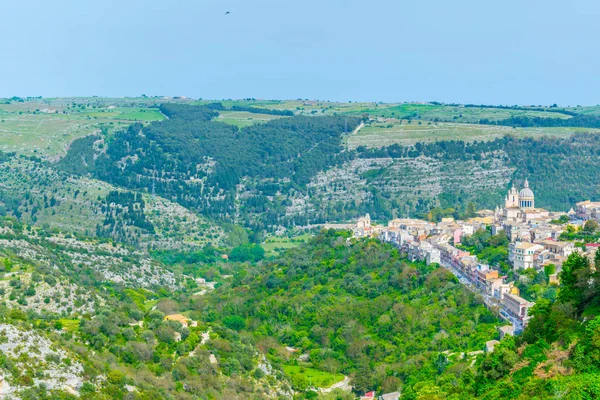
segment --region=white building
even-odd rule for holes
[[[511,243],[509,246],[509,260],[512,264],[514,269],[526,269],[534,267],[534,256],[536,252],[544,250],[544,247],[542,245],[533,243],[525,242],[518,242],[516,243]]]

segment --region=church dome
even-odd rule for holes
[[[519,196],[522,199],[530,199],[534,197],[534,195],[531,189],[527,188],[525,188],[520,191]]]
[[[524,187],[519,193],[519,198],[522,199],[532,199],[534,198],[534,194],[532,190],[529,188],[528,179],[525,179],[524,186]]]

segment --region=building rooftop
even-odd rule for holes
[[[182,323],[186,323],[191,319],[181,314],[171,314],[173,315],[168,315],[164,317],[164,320],[176,321]]]
[[[534,247],[541,247],[540,245],[536,243],[524,242],[520,242],[516,244],[515,248],[522,249],[526,250]]]
[[[534,305],[535,303],[527,301],[527,300],[523,298],[518,295],[510,293],[506,293],[504,296],[506,297],[504,298],[509,298],[516,302],[520,303],[522,305],[526,305],[530,307]]]

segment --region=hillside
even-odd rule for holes
[[[595,157],[600,149],[599,135],[576,130],[586,128],[561,126],[525,128],[517,134],[497,125],[438,123],[424,125],[403,123],[396,126],[427,127],[424,134],[403,140],[404,136],[372,134],[373,119],[356,134],[349,134],[360,123],[358,118],[326,116],[285,116],[279,109],[269,110],[258,104],[252,107],[209,103],[202,106],[166,104],[160,108],[171,119],[146,126],[133,125],[111,137],[91,136],[75,141],[57,167],[74,174],[93,177],[127,189],[157,194],[214,220],[241,225],[255,231],[275,232],[287,228],[337,221],[347,221],[367,212],[377,219],[424,215],[434,208],[453,209],[460,214],[471,201],[479,208],[494,208],[502,199],[503,193],[512,181],[529,177],[535,187],[539,206],[555,210],[568,210],[577,200],[600,197],[595,182],[598,178]],[[572,111],[537,109],[488,107],[510,118],[531,118],[515,116],[544,113],[547,121],[574,120],[581,117]],[[253,115],[269,115],[277,118],[244,126],[221,123],[220,113],[231,113],[234,107]],[[428,132],[435,134],[436,126],[451,127],[450,133],[437,137],[428,137]],[[480,141],[478,130],[496,129],[492,135]],[[445,110],[449,106],[431,105],[435,109]],[[476,129],[471,137],[465,127]],[[463,109],[471,111],[481,108],[470,106]]]
[[[315,369],[334,374],[340,373],[349,376],[357,394],[376,389],[387,392],[451,376],[453,372],[445,371],[446,361],[439,365],[439,355],[444,352],[455,354],[481,350],[485,342],[495,336],[496,318],[446,270],[421,264],[412,264],[402,259],[394,248],[374,240],[348,241],[348,233],[326,231],[296,249],[289,250],[276,260],[262,265],[251,266],[235,275],[231,281],[208,295],[203,313],[226,324],[239,320],[239,324],[232,327],[241,335],[252,334],[257,347],[266,353],[273,366],[288,371],[296,366],[308,371]],[[310,386],[307,375],[291,375],[293,388],[303,390]],[[466,367],[472,356],[456,363],[458,369]]]
[[[348,159],[348,153],[342,151],[341,137],[359,124],[358,118],[326,117],[313,118],[300,116],[275,119],[263,124],[250,126],[240,129],[233,125],[213,121],[222,106],[206,107],[165,104],[160,108],[170,119],[148,126],[132,125],[125,131],[120,131],[106,143],[103,136],[89,136],[73,143],[69,152],[58,165],[61,169],[78,174],[87,174],[122,187],[156,193],[213,219],[241,224],[257,229],[293,225],[293,217],[282,212],[290,202],[290,198],[304,191],[306,185],[318,172]]]
[[[219,338],[219,326],[209,327],[203,322],[184,325],[164,318],[180,309],[197,320],[202,302],[202,293],[212,290],[216,282],[206,285],[189,275],[183,275],[179,266],[167,266],[138,251],[89,238],[54,235],[29,226],[24,226],[14,219],[2,219],[0,227],[0,397],[23,399],[123,399],[127,398],[172,399],[194,399],[199,397],[276,398],[276,392],[287,393],[290,388],[265,375],[262,381],[248,373],[240,374],[240,364],[227,366],[224,350],[218,353],[217,362],[213,362],[212,349],[235,348],[235,358],[244,359],[244,371],[268,366],[256,349],[245,341],[233,340],[225,333]],[[216,249],[205,248],[205,257],[214,260]]]
[[[196,258],[184,258],[168,266],[122,247],[91,240],[50,235],[9,220],[2,220],[0,289],[3,299],[0,309],[0,370],[4,376],[0,390],[25,398],[48,398],[52,395],[82,394],[84,398],[122,398],[129,390],[151,398],[194,398],[206,396],[220,398],[291,397],[291,387],[301,395],[310,384],[329,386],[348,375],[358,391],[369,388],[400,388],[436,374],[438,352],[477,351],[494,332],[495,318],[447,271],[404,262],[395,249],[372,240],[349,244],[346,233],[326,232],[270,262],[219,262],[210,248]],[[166,320],[164,316],[181,313],[188,319],[187,326]],[[29,349],[29,365],[24,365],[23,349]],[[206,285],[200,276],[215,282]],[[385,366],[398,371],[392,375]],[[476,320],[466,317],[475,313]]]
[[[473,396],[489,399],[513,398],[517,399],[538,398],[592,399],[600,397],[598,382],[600,367],[600,344],[598,340],[600,333],[598,282],[599,252],[594,263],[574,252],[563,266],[561,274],[561,287],[557,300],[553,302],[546,299],[539,299],[532,311],[533,319],[520,337],[504,339],[494,351],[483,358],[476,374],[465,381],[466,387]]]
[[[176,203],[171,202],[158,196],[144,195],[124,191],[108,183],[95,179],[67,174],[52,165],[35,158],[2,153],[0,157],[0,214],[16,216],[26,223],[53,230],[88,236],[95,235],[142,247],[163,248],[202,246],[209,242],[220,244],[227,238],[223,229]]]

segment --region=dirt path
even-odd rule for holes
[[[343,381],[336,383],[331,386],[327,388],[319,388],[318,390],[323,393],[328,393],[336,389],[340,389],[346,391],[351,391],[353,387],[349,385],[350,380],[349,377],[345,376],[344,377]]]
[[[356,135],[360,130],[361,129],[365,126],[364,122],[361,122],[352,132],[345,135],[342,140],[343,146],[347,151],[348,149],[348,140],[352,135]]]

